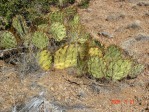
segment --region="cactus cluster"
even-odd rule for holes
[[[38,62],[41,68],[45,70],[49,70],[51,68],[52,64],[52,56],[49,51],[45,50],[42,51],[37,54],[37,56]]]
[[[37,31],[35,32],[34,33],[32,38],[32,42],[37,48],[42,49],[48,46],[49,42],[49,40],[47,36],[44,32]]]
[[[58,22],[53,23],[50,27],[50,32],[51,32],[53,37],[56,41],[60,41],[64,39],[66,36],[66,29],[64,25]]]
[[[122,57],[122,54],[121,49],[114,45],[110,45],[106,50],[104,55],[101,55],[101,51],[99,54],[99,50],[96,49],[98,48],[91,48],[89,49],[89,53],[90,57],[88,61],[88,70],[89,74],[90,74],[96,78],[100,78],[105,77],[103,78],[114,80],[112,81],[120,80],[129,76],[132,78],[134,77],[144,69],[144,66],[140,64],[132,64],[134,63],[133,60],[129,59],[126,59]],[[101,56],[98,55],[100,54]]]
[[[28,29],[25,19],[24,20],[23,16],[19,15],[17,15],[13,18],[12,23],[12,25],[16,30],[23,39],[23,36],[28,33]]]
[[[132,78],[136,77],[144,68],[144,66],[140,64],[134,63],[131,59],[124,57],[124,56],[121,49],[115,45],[110,45],[110,46],[106,48],[99,42],[89,38],[89,35],[85,32],[84,27],[80,24],[80,20],[78,15],[74,15],[75,11],[71,9],[69,13],[65,13],[65,11],[57,11],[50,13],[49,20],[47,23],[38,25],[37,30],[38,31],[34,31],[31,33],[26,33],[28,32],[28,28],[25,21],[23,17],[19,15],[13,18],[12,24],[13,26],[21,37],[26,39],[27,40],[23,39],[24,43],[25,46],[32,44],[36,47],[37,47],[40,52],[37,54],[37,58],[39,66],[43,69],[45,70],[49,70],[52,66],[52,64],[55,69],[63,69],[71,67],[74,67],[79,68],[80,72],[89,74],[96,78],[104,78],[112,80],[120,80],[129,76]],[[17,44],[16,40],[14,36],[11,32],[6,31],[1,34],[1,45],[0,47],[7,48],[12,48],[17,46]],[[65,16],[69,18],[70,19],[71,20],[66,23],[64,19]],[[53,45],[57,47],[54,50],[52,49]],[[73,15],[71,19],[70,17],[71,13]],[[64,0],[60,0],[61,4]],[[50,53],[47,49],[51,49]],[[50,39],[47,37],[51,37]],[[51,48],[48,47],[50,46]]]
[[[0,45],[1,47],[6,48],[13,48],[17,46],[17,42],[14,36],[11,32],[7,31],[6,31],[2,32],[2,34],[0,36],[0,43],[1,41]]]

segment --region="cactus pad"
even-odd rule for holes
[[[93,77],[98,78],[103,78],[105,76],[106,68],[105,61],[104,63],[103,59],[98,57],[99,56],[93,56],[95,57],[91,57],[88,61],[88,69],[89,75],[90,73]]]
[[[91,48],[89,49],[89,53],[87,53],[91,56],[96,56],[103,57],[103,53],[102,52],[99,48],[95,47],[96,48]]]
[[[55,12],[50,13],[50,17],[49,18],[51,22],[51,23],[58,22],[63,23],[64,15],[63,13],[59,11],[55,11]]]
[[[69,44],[71,45],[67,45],[61,48],[57,51],[55,52],[54,61],[54,67],[57,69],[64,69],[69,67],[73,67],[77,66],[77,50],[75,45],[73,44]]]
[[[144,65],[140,64],[136,64],[136,66],[135,64],[131,70],[130,74],[128,75],[132,78],[134,78],[144,70]]]
[[[44,50],[42,51],[37,54],[38,62],[41,68],[45,70],[49,70],[51,68],[52,62],[52,57],[50,53],[51,52],[46,51],[48,50]]]
[[[32,43],[37,47],[40,49],[42,49],[48,46],[49,42],[49,40],[46,34],[42,32],[37,31],[35,32],[34,33],[32,39]]]
[[[52,33],[53,37],[56,41],[60,41],[64,39],[66,36],[66,29],[64,25],[58,22],[54,23],[53,23],[50,28],[51,28],[50,31]]]
[[[11,32],[5,31],[1,34],[1,47],[8,48],[13,48],[17,46],[17,42],[14,36]]]
[[[12,22],[12,26],[16,29],[20,36],[23,37],[26,33],[27,35],[28,30],[25,19],[22,17],[24,16],[18,15],[14,17]]]
[[[126,77],[127,77],[130,72],[132,68],[132,62],[129,60],[119,59],[121,60],[109,62],[111,63],[108,65],[107,76],[105,77],[109,77],[113,79],[112,80],[116,81],[114,80],[120,80]]]
[[[106,49],[105,53],[104,58],[106,61],[115,61],[122,58],[122,53],[120,49],[121,48],[117,48],[119,47],[115,45],[111,45]]]

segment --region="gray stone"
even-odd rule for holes
[[[128,39],[125,41],[121,43],[121,45],[122,49],[123,49],[127,52],[129,52],[127,53],[131,56],[135,56],[133,55],[139,56],[140,54],[141,53],[136,51],[138,50],[133,49],[133,47],[132,46],[139,43],[140,42],[144,42],[148,41],[149,43],[149,36],[148,35],[140,34],[138,35]],[[139,50],[139,45],[138,48]]]
[[[137,5],[140,6],[149,6],[149,2],[141,1],[142,2],[138,2]]]
[[[138,20],[135,21],[127,26],[126,29],[140,29],[141,28],[140,23],[142,23]]]
[[[125,14],[118,12],[115,12],[111,13],[111,14],[107,16],[106,21],[116,21],[122,19],[126,18],[125,17]]]
[[[99,32],[98,35],[101,35],[108,38],[112,38],[115,37],[111,34],[107,32]]]

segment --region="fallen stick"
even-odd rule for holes
[[[11,55],[18,54],[20,52],[27,52],[28,50],[28,48],[22,47],[17,47],[19,48],[14,48],[10,49],[0,50],[0,60],[3,60],[11,57]]]

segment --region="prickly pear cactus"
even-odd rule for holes
[[[34,33],[32,39],[32,43],[37,47],[40,49],[42,49],[48,46],[49,42],[49,40],[46,34],[42,32],[38,31],[37,31],[35,32]]]
[[[42,25],[38,25],[38,31],[41,31],[46,33],[46,31],[47,33],[49,29],[49,25],[47,24],[40,24]]]
[[[59,11],[55,11],[51,13],[50,12],[50,16],[49,19],[51,23],[58,22],[63,23],[64,19],[64,15],[63,12]]]
[[[129,60],[120,59],[120,60],[110,62],[110,64],[108,66],[107,73],[106,77],[108,78],[108,77],[115,81],[116,80],[120,80],[126,77],[127,77],[130,72],[132,68],[132,62]]]
[[[89,51],[89,53],[88,53],[91,57],[94,56],[103,57],[103,53],[102,52],[99,48],[95,47],[94,48],[90,48]]]
[[[77,53],[78,55],[77,51],[76,46],[75,44],[69,44],[71,45],[67,45],[61,48],[55,52],[54,59],[54,67],[57,69],[64,69],[69,67],[73,67],[77,66]]]
[[[134,78],[144,70],[144,65],[140,64],[135,64],[132,68],[130,73],[129,74],[130,77],[133,78]]]
[[[107,62],[110,61],[114,61],[118,60],[122,58],[122,53],[120,49],[121,48],[117,48],[119,47],[115,45],[111,45],[106,49],[105,53],[104,58]]]
[[[92,56],[94,57],[90,57],[90,59],[88,61],[88,69],[89,75],[90,73],[93,77],[97,78],[101,78],[105,77],[106,67],[106,65],[103,59],[98,57],[99,56]]]
[[[14,36],[11,32],[5,31],[0,35],[0,38],[1,42],[0,46],[4,48],[13,48],[17,46],[17,42]]]
[[[65,16],[66,19],[67,17],[69,21],[77,12],[77,8],[75,7],[66,7],[63,11],[63,12]]]
[[[50,28],[50,32],[51,32],[53,37],[56,41],[60,41],[64,39],[66,36],[66,29],[64,25],[58,22],[54,23],[53,23]]]
[[[42,51],[37,54],[38,63],[41,68],[45,70],[49,70],[51,68],[52,64],[52,56],[49,51],[45,50]]]
[[[27,35],[28,29],[25,19],[22,17],[24,16],[18,15],[14,17],[12,21],[12,25],[17,31],[22,38],[23,38],[23,37],[26,33]]]
[[[144,66],[140,64],[134,64],[134,61],[130,59],[126,59],[126,57],[122,57],[122,54],[121,49],[114,45],[109,46],[106,50],[104,56],[102,50],[99,49],[99,47],[93,47],[92,48],[92,44],[89,49],[88,53],[90,57],[88,60],[88,72],[93,76],[96,78],[100,78],[105,77],[106,79],[110,79],[114,81],[119,80],[120,80],[129,76],[132,78],[136,77],[137,75],[137,74],[141,73],[144,68]],[[94,46],[94,43],[93,45]]]

